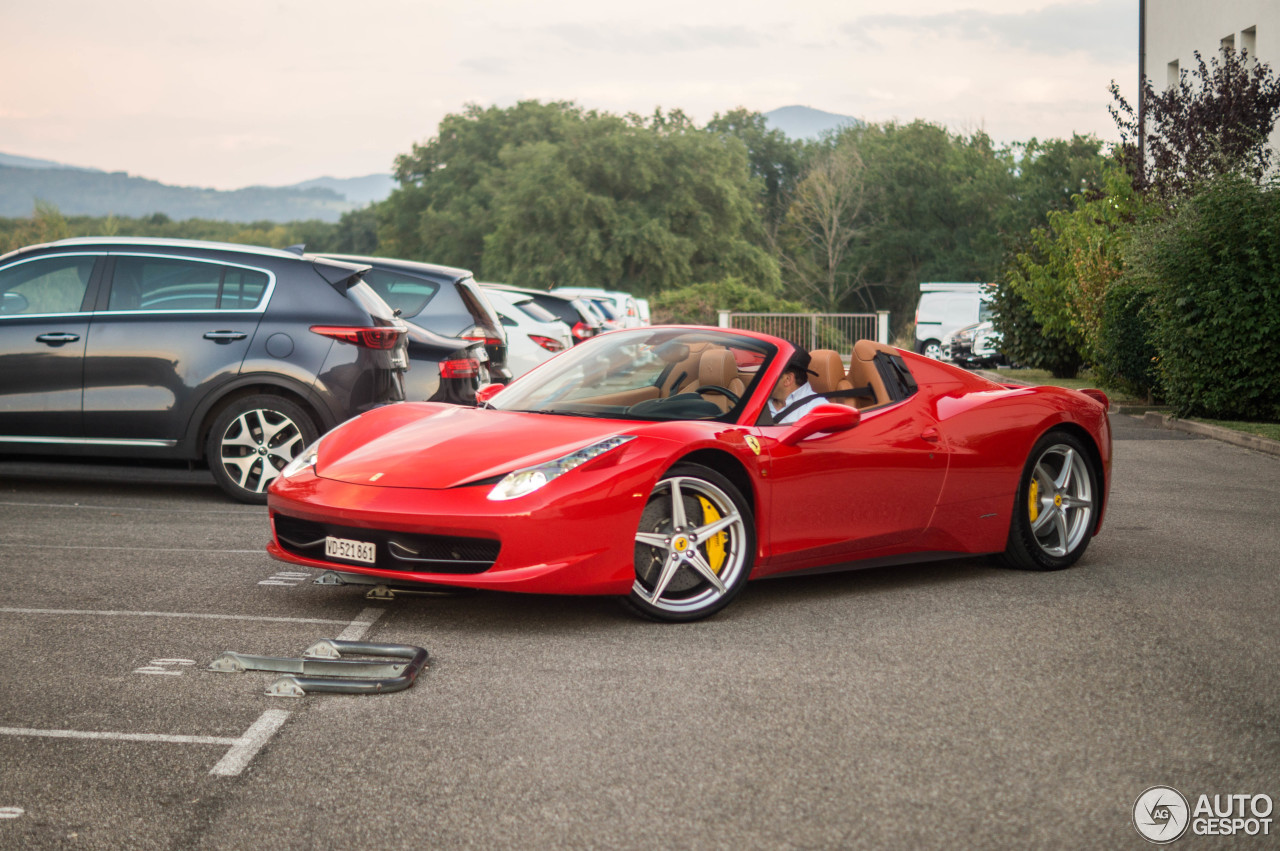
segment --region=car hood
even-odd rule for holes
[[[574,450],[616,434],[637,432],[648,424],[565,416],[510,412],[430,403],[402,403],[377,409],[351,421],[326,436],[318,454],[315,474],[326,479],[385,487],[444,489],[490,478],[565,455]]]

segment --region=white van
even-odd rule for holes
[[[920,284],[920,295],[916,315],[915,331],[917,352],[936,359],[944,355],[940,343],[944,337],[959,328],[991,319],[989,285],[978,282],[931,282]]]

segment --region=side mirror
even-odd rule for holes
[[[857,408],[834,404],[825,404],[819,406],[795,423],[782,437],[780,441],[781,445],[793,445],[814,434],[844,431],[854,428],[860,421],[860,412]]]
[[[505,388],[504,384],[484,384],[475,392],[477,405],[482,405],[488,402],[495,396]]]

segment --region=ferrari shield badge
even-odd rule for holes
[[[759,456],[761,449],[760,444],[757,438],[753,435],[747,435],[745,438],[745,442],[755,455]]]

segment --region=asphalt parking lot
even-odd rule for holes
[[[205,473],[0,460],[0,649],[0,848],[934,848],[1147,848],[1129,820],[1136,796],[1152,785],[1168,784],[1187,794],[1280,794],[1280,596],[1276,572],[1280,527],[1274,520],[1280,459],[1117,418],[1115,477],[1106,527],[1077,567],[1051,575],[1004,571],[977,559],[755,583],[722,615],[696,624],[672,626],[637,621],[612,600],[480,594],[368,601],[359,588],[316,586],[318,574],[268,560],[266,510],[229,503]],[[412,688],[394,695],[267,697],[271,673],[216,674],[203,669],[224,650],[295,657],[317,639],[339,637],[427,647],[432,661]],[[1176,848],[1273,848],[1271,837],[1184,836]]]

